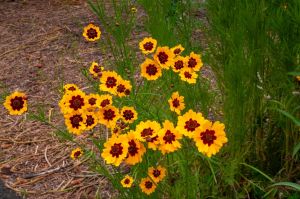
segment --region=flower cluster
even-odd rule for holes
[[[180,56],[184,49],[180,44],[170,49],[168,46],[157,46],[157,41],[150,37],[146,37],[139,43],[139,47],[143,54],[147,55],[153,53],[154,53],[152,58],[147,57],[141,65],[141,76],[149,80],[155,80],[162,76],[162,69],[169,70],[170,66],[175,73],[179,73],[179,75],[182,81],[186,81],[190,84],[195,84],[198,76],[197,72],[200,70],[203,65],[200,55],[192,52],[187,56]]]

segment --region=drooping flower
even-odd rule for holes
[[[125,188],[130,188],[132,185],[134,181],[132,177],[128,175],[126,175],[121,181],[122,186]]]
[[[103,124],[104,125],[108,128],[113,128],[116,124],[117,121],[120,117],[119,113],[119,109],[114,106],[110,105],[111,106],[107,106],[99,110],[99,123]]]
[[[20,115],[27,111],[27,99],[26,94],[21,92],[16,91],[14,92],[8,96],[6,98],[3,105],[8,110],[10,115]]]
[[[157,41],[151,37],[147,37],[143,39],[139,44],[140,51],[141,49],[143,53],[146,54],[153,53],[155,51],[157,43]]]
[[[174,58],[174,61],[172,65],[171,66],[171,67],[174,72],[179,72],[184,68],[186,67],[186,58],[181,56],[176,56],[178,57]]]
[[[146,59],[141,65],[141,76],[147,79],[148,80],[155,80],[162,76],[162,74],[161,67],[154,61],[150,59],[146,58]]]
[[[128,151],[128,143],[127,136],[125,135],[117,135],[113,134],[112,137],[107,140],[104,144],[104,148],[102,154],[101,152],[101,157],[105,160],[107,164],[112,164],[116,166],[119,166],[124,159],[126,158]]]
[[[181,113],[181,112],[185,107],[184,100],[184,96],[180,96],[179,93],[180,92],[173,92],[171,98],[167,101],[169,102],[170,110],[176,112],[179,116]]]
[[[131,81],[120,79],[118,82],[118,84],[116,88],[116,92],[118,97],[123,97],[129,95],[131,91],[132,87],[131,83],[129,82]]]
[[[81,148],[77,148],[73,150],[72,151],[70,155],[70,156],[73,160],[78,159],[83,155],[83,152]]]
[[[172,65],[174,60],[173,60],[175,56],[173,52],[168,48],[170,47],[165,46],[163,47],[158,47],[153,57],[154,57],[154,59],[162,68],[167,69]]]
[[[193,52],[192,51],[188,57],[187,56],[186,63],[187,67],[193,70],[194,71],[199,71],[203,65],[200,55],[196,54]]]
[[[101,73],[104,69],[104,67],[99,65],[97,62],[92,62],[92,63],[89,69],[90,74],[94,76],[92,77],[95,77],[96,78],[101,76],[102,75]]]
[[[224,130],[226,126],[218,121],[213,123],[210,121],[206,120],[196,132],[194,133],[193,138],[199,151],[200,152],[208,156],[209,157],[216,154],[224,144],[228,141]]]
[[[133,131],[131,131],[127,134],[128,144],[128,152],[127,156],[125,160],[125,163],[129,165],[134,165],[138,163],[142,162],[142,157],[146,151],[145,147],[144,146],[140,141],[135,138],[135,135]]]
[[[179,141],[182,137],[182,136],[174,126],[173,123],[168,120],[166,120],[163,124],[163,128],[159,131],[158,135],[160,143],[159,149],[161,150],[162,154],[170,153],[175,151],[180,148],[181,148],[181,145]]]
[[[159,131],[161,127],[159,123],[155,121],[152,121],[148,120],[144,122],[143,121],[139,123],[136,127],[135,135],[137,139],[143,142],[149,141],[151,139],[157,136],[157,134]]]
[[[190,138],[192,138],[195,133],[205,121],[205,120],[201,113],[197,113],[190,109],[190,110],[183,115],[182,116],[178,116],[178,121],[176,129],[181,133],[186,136]]]
[[[148,174],[152,180],[156,183],[160,182],[161,181],[165,178],[166,174],[166,169],[163,167],[159,165],[160,166],[155,167],[157,168],[152,167],[148,168]]]
[[[149,195],[154,192],[157,186],[156,185],[149,177],[145,177],[147,178],[142,178],[140,183],[139,185],[142,191],[143,192],[147,194],[148,195]]]
[[[124,122],[129,123],[133,123],[137,118],[138,114],[134,108],[135,107],[131,107],[125,106],[121,109],[120,114]]]
[[[172,48],[171,47],[171,51],[176,55],[179,55],[180,54],[184,51],[184,47],[180,44]]]
[[[99,87],[101,91],[105,91],[109,92],[114,95],[116,95],[116,90],[118,83],[118,81],[122,78],[114,71],[104,71],[103,70],[102,75],[100,78],[100,83],[101,83]]]
[[[64,115],[65,119],[65,123],[67,127],[68,131],[74,134],[79,135],[86,129],[84,122],[86,119],[86,115],[78,111],[74,111],[70,113]]]
[[[198,77],[197,73],[192,70],[189,68],[183,68],[180,72],[179,74],[181,78],[182,81],[185,81],[189,83],[190,84],[195,84],[196,82],[197,77]]]
[[[84,27],[84,29],[83,34],[82,34],[87,41],[95,41],[100,39],[101,33],[100,29],[99,27],[94,25],[95,24],[89,24],[88,26]]]

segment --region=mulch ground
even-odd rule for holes
[[[96,43],[87,43],[82,37],[82,28],[90,22],[99,23],[85,2],[77,0],[45,0],[11,1],[0,2],[0,94],[17,90],[25,92],[28,96],[29,109],[33,110],[42,105],[50,122],[57,125],[63,124],[63,118],[58,109],[58,102],[60,98],[59,89],[62,83],[76,83],[82,88],[88,84],[80,72],[81,68],[88,67],[93,60],[100,62],[104,59],[105,55],[101,55]],[[105,179],[89,171],[86,162],[72,161],[68,155],[75,146],[59,140],[54,136],[53,129],[36,121],[30,121],[27,114],[20,116],[10,116],[4,108],[0,105],[0,177],[7,187],[28,198],[40,199],[45,198],[93,198],[97,192],[101,198],[111,198],[111,186]]]

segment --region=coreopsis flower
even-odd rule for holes
[[[171,66],[172,70],[175,72],[179,72],[184,68],[186,67],[186,57],[178,56],[175,58],[174,57],[174,61],[172,65]]]
[[[167,101],[169,102],[170,110],[176,112],[179,116],[181,113],[181,112],[185,107],[184,100],[184,96],[180,96],[179,93],[180,92],[173,92],[171,98]]]
[[[64,92],[67,93],[79,90],[78,86],[74,84],[68,84],[64,85],[63,89],[64,87]]]
[[[138,114],[134,108],[135,107],[131,107],[125,106],[121,109],[120,113],[121,117],[122,118],[124,122],[129,123],[133,123],[137,118]]]
[[[131,10],[132,13],[136,13],[137,12],[137,8],[136,7],[132,7]]]
[[[228,142],[224,129],[225,129],[225,125],[224,124],[217,121],[213,123],[210,121],[206,120],[194,134],[193,137],[194,140],[198,149],[198,151],[208,156],[209,157],[216,154],[224,144]]]
[[[164,167],[160,166],[156,167],[157,168],[152,167],[148,168],[148,174],[152,180],[156,183],[160,182],[161,181],[165,178],[166,174],[166,169]]]
[[[160,144],[159,137],[157,134],[156,136],[155,136],[151,138],[149,138],[146,140],[148,144],[148,146],[147,146],[149,149],[156,150],[158,149]]]
[[[27,111],[27,98],[25,93],[16,91],[14,92],[8,96],[6,98],[3,105],[8,110],[10,115],[20,115]]]
[[[79,135],[86,129],[84,122],[86,119],[86,115],[78,111],[74,111],[70,113],[64,115],[65,119],[65,123],[68,130],[70,132],[74,134]]]
[[[182,116],[178,116],[178,121],[176,129],[181,133],[186,136],[190,138],[192,138],[197,131],[198,131],[200,127],[205,121],[205,120],[201,113],[194,112],[194,111],[190,109],[190,110],[183,115]]]
[[[98,119],[97,115],[93,112],[88,112],[85,114],[86,116],[83,122],[84,122],[85,126],[85,130],[90,130],[94,128],[98,123]]]
[[[195,84],[196,82],[197,77],[198,77],[197,73],[192,70],[193,69],[187,68],[183,68],[180,72],[179,74],[182,81],[185,81],[189,83],[190,84]]]
[[[89,24],[88,26],[84,27],[84,29],[83,34],[82,34],[87,41],[95,41],[100,39],[101,33],[100,29],[99,27],[94,25],[95,24]]]
[[[87,103],[88,101],[87,105],[86,110],[90,112],[93,111],[94,111],[98,108],[100,108],[100,95],[96,94],[88,94],[90,95],[86,95]]]
[[[156,62],[159,63],[160,66],[165,69],[169,69],[169,68],[173,63],[175,55],[174,54],[169,48],[170,47],[165,46],[163,47],[158,47],[153,57]]]
[[[104,67],[99,65],[97,62],[92,62],[92,63],[89,69],[90,74],[94,76],[92,77],[95,77],[96,78],[101,76],[101,73],[104,69]]]
[[[141,76],[147,79],[148,80],[155,80],[162,76],[162,71],[160,66],[153,60],[146,58],[146,60],[140,65],[141,69]]]
[[[147,54],[152,53],[155,51],[157,44],[157,40],[156,40],[151,37],[147,37],[145,38],[139,43],[139,47],[143,54]]]
[[[108,106],[107,106],[99,110],[98,115],[99,113],[99,123],[103,124],[104,125],[108,128],[113,128],[116,124],[117,121],[120,117],[119,113],[119,109],[112,105]]]
[[[100,78],[100,85],[99,87],[101,91],[105,91],[109,92],[114,95],[116,95],[116,90],[118,83],[118,81],[122,78],[114,71],[104,71],[103,70],[102,75]]]
[[[138,163],[142,162],[142,157],[146,151],[146,150],[143,144],[138,140],[135,137],[134,131],[130,131],[127,135],[128,143],[128,152],[127,156],[125,160],[125,163],[129,165],[134,165]]]
[[[143,121],[139,123],[136,127],[135,135],[137,139],[143,142],[145,142],[151,139],[156,137],[157,135],[157,134],[161,128],[160,124],[158,122],[154,121],[146,120],[148,121],[143,122]]]
[[[180,54],[184,51],[184,47],[180,44],[172,48],[171,47],[171,51],[176,55],[179,55]]]
[[[129,95],[131,91],[132,87],[132,86],[130,82],[131,81],[121,79],[118,82],[118,84],[116,88],[116,93],[118,97],[123,97]]]
[[[99,100],[100,109],[101,108],[103,108],[107,106],[112,105],[113,101],[112,100],[112,96],[108,94],[104,94],[106,95],[100,95]]]
[[[78,159],[83,155],[83,152],[81,148],[77,148],[73,150],[72,151],[70,155],[70,156],[73,160]]]
[[[173,123],[168,120],[167,120],[163,123],[163,127],[158,133],[158,135],[160,143],[159,150],[164,154],[173,152],[182,147],[179,141],[182,137],[182,133],[181,135],[178,130],[174,127]]]
[[[147,194],[148,195],[149,195],[154,192],[157,186],[156,185],[149,177],[145,177],[147,178],[142,178],[140,183],[139,185],[142,191],[143,192]]]
[[[61,110],[64,114],[69,113],[75,111],[81,111],[86,109],[88,105],[88,103],[87,98],[85,93],[79,90],[75,90],[77,91],[74,91],[64,95],[60,103],[60,106]]]
[[[194,71],[199,71],[203,65],[200,55],[196,54],[193,52],[192,51],[188,57],[187,56],[186,63],[187,67],[193,70]]]
[[[132,177],[128,175],[126,175],[121,181],[122,186],[125,188],[130,188],[132,185],[134,181]]]
[[[107,140],[104,144],[104,148],[102,154],[101,152],[101,157],[105,160],[107,164],[112,164],[116,166],[119,166],[124,159],[126,158],[128,151],[128,143],[127,136],[125,135],[117,135],[113,134],[112,137]]]

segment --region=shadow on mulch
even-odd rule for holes
[[[13,191],[5,187],[4,183],[0,180],[0,199],[21,199],[21,197],[20,197]]]

